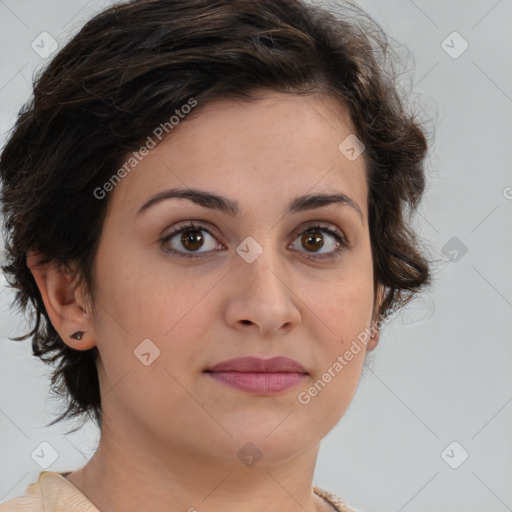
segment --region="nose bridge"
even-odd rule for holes
[[[261,331],[275,331],[283,326],[290,325],[296,322],[300,316],[297,308],[283,256],[271,235],[266,236],[259,234],[259,241],[254,237],[247,237],[237,248],[238,257],[242,260],[235,265],[234,273],[234,284],[227,312],[230,324],[245,325],[249,322],[258,325]]]
[[[243,261],[239,262],[239,274],[237,278],[247,286],[252,289],[252,293],[271,293],[283,295],[284,265],[280,264],[281,255],[278,248],[273,240],[271,235],[260,235],[258,238],[260,242],[253,237],[247,237],[237,248],[237,254]]]

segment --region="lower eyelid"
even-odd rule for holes
[[[190,224],[181,227],[175,231],[165,235],[159,240],[162,246],[167,243],[173,238],[183,232],[188,230],[193,231],[203,231],[207,233],[218,242],[216,248],[208,251],[193,251],[177,250],[173,248],[163,248],[164,252],[186,258],[198,258],[205,257],[219,251],[219,245],[225,248],[224,244],[218,241],[217,237],[212,233],[209,227],[198,224]],[[333,258],[345,249],[351,246],[344,235],[336,231],[325,226],[313,225],[302,229],[294,235],[292,243],[302,234],[310,232],[318,231],[325,235],[332,237],[338,245],[334,250],[326,253],[318,253],[303,251],[295,251],[298,252],[303,252],[308,258],[316,260]]]
[[[173,232],[167,234],[163,236],[159,239],[160,244],[163,245],[168,243],[175,237],[186,231],[202,231],[206,232],[210,236],[217,242],[216,246],[223,244],[218,241],[216,236],[210,232],[210,230],[205,227],[198,225],[193,226],[189,225],[180,228]],[[216,250],[202,251],[193,251],[177,250],[171,247],[169,248],[164,248],[164,251],[171,254],[177,254],[178,256],[191,257],[196,257],[195,254],[199,255],[203,255],[210,254]]]

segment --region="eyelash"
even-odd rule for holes
[[[321,255],[313,253],[309,253],[308,258],[315,261],[328,260],[341,255],[350,245],[337,229],[321,224],[314,224],[299,232],[295,236],[294,241],[299,235],[310,232],[318,232],[327,233],[333,237],[339,245],[333,252]],[[162,246],[177,235],[185,231],[206,231],[210,236],[215,237],[207,226],[201,223],[195,224],[192,222],[165,235],[159,239],[160,244],[165,252],[181,258],[194,259],[203,257],[211,251],[200,253],[188,253],[180,251],[167,247]]]

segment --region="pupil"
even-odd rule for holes
[[[200,248],[203,244],[203,238],[199,231],[186,231],[182,233],[181,241],[184,247],[190,250],[196,250]],[[320,235],[311,233],[303,236],[302,240],[305,247],[309,250],[317,251],[323,247],[323,239]]]
[[[318,250],[323,247],[323,240],[321,236],[316,234],[307,234],[303,236],[303,243],[304,245],[307,249]],[[316,247],[314,247],[315,242],[320,244],[320,245]],[[310,246],[311,244],[311,247],[307,247]]]
[[[192,231],[186,231],[182,233],[181,241],[184,247],[190,250],[197,250],[202,246],[203,242],[203,238],[199,232],[200,231],[196,231],[190,230]]]

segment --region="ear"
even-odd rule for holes
[[[367,352],[374,350],[378,343],[380,338],[380,325],[378,321],[379,319],[379,311],[384,299],[384,293],[385,289],[383,285],[378,284],[376,288],[374,307],[372,314],[372,321],[370,329],[371,335],[370,339],[366,345]]]
[[[74,272],[59,270],[53,261],[38,264],[44,258],[40,252],[30,250],[27,254],[27,265],[35,279],[40,292],[48,315],[53,326],[60,336],[65,344],[76,350],[86,350],[96,346],[96,338],[92,324],[90,312],[86,300],[86,296],[82,287],[77,286],[77,276]],[[78,331],[85,332],[79,340],[70,336]]]

